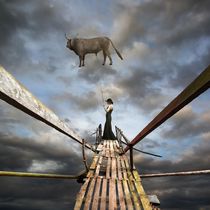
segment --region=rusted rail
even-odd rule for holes
[[[62,179],[77,179],[81,177],[78,175],[68,175],[52,174],[48,174],[36,173],[20,172],[3,171],[0,171],[0,176],[6,176],[23,177],[28,177],[41,178],[45,178]]]
[[[130,143],[125,149],[124,152],[126,152],[129,150],[130,146],[134,146],[136,144],[140,141],[155,129],[158,127],[169,118],[172,116],[189,103],[205,91],[210,87],[210,66],[208,66],[192,83],[188,86],[170,103],[146,126]]]
[[[73,139],[79,143],[82,144],[82,138],[71,128],[65,123],[57,117],[57,115],[45,106],[37,99],[22,85],[9,73],[1,66],[0,67],[0,98],[18,109],[39,120],[54,128],[60,132]],[[85,142],[85,147],[86,147],[92,150],[93,146]]]
[[[139,176],[142,178],[148,178],[161,177],[176,176],[182,176],[197,175],[210,175],[210,170],[198,170],[200,171],[195,171],[179,172],[164,173],[152,174],[143,174]]]

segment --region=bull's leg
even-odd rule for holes
[[[105,51],[103,51],[104,61],[102,65],[105,65],[106,60],[106,56],[107,56]]]
[[[84,54],[82,57],[82,66],[86,66],[84,64],[85,56]]]
[[[112,65],[112,59],[109,51],[107,49],[106,53],[110,61],[110,65]]]
[[[83,57],[79,56],[79,67],[81,67],[81,64],[82,58]]]

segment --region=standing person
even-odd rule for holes
[[[105,107],[106,115],[106,121],[104,127],[103,137],[102,138],[106,140],[115,140],[116,138],[112,130],[111,119],[112,121],[111,114],[113,110],[113,102],[111,98],[109,98],[105,101],[107,102],[107,107]]]

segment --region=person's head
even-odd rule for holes
[[[111,98],[109,98],[106,100],[107,104],[113,104],[113,102]]]

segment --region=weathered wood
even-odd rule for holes
[[[134,204],[136,210],[141,210],[141,206],[139,201],[138,198],[135,187],[134,188],[134,184],[133,181],[128,180],[128,184],[130,189],[130,192],[132,196]]]
[[[122,172],[121,167],[120,158],[118,155],[117,160],[117,164],[118,178],[120,180],[122,180]]]
[[[123,185],[125,196],[126,201],[127,205],[127,209],[129,210],[133,210],[134,209],[133,206],[131,198],[131,194],[128,187],[127,180],[123,180]]]
[[[75,202],[74,210],[80,210],[82,205],[85,194],[87,187],[89,184],[90,178],[88,178],[85,182],[81,188],[79,193],[77,195],[76,204]]]
[[[116,208],[116,192],[115,179],[110,179],[109,182],[109,210],[115,210]]]
[[[111,166],[112,164],[111,169],[111,177],[114,179],[116,179],[116,171],[117,173],[116,164],[116,158],[112,158],[111,164],[112,162]]]
[[[87,193],[85,200],[84,209],[86,209],[84,210],[89,209],[91,203],[93,191],[94,191],[95,181],[96,179],[95,178],[91,178],[90,185],[90,186]]]
[[[122,182],[121,181],[117,181],[118,196],[120,208],[122,210],[126,210],[125,202],[124,197],[124,195],[122,187]]]
[[[145,192],[142,186],[141,181],[135,181],[134,183],[137,191],[140,197],[141,203],[143,207],[143,209],[150,210],[152,210],[148,197]]]
[[[128,179],[127,170],[123,157],[124,156],[121,156],[120,160],[122,168],[123,176],[124,179]]]
[[[24,177],[28,177],[41,178],[45,178],[62,179],[78,179],[79,177],[79,175],[68,175],[52,174],[47,174],[37,173],[21,172],[4,171],[0,171],[0,176],[9,176]]]
[[[98,177],[99,175],[99,173],[102,161],[103,157],[101,156],[100,155],[98,163],[96,167],[95,173],[95,177]]]
[[[139,210],[143,209],[150,210],[148,206],[149,201],[144,191],[140,181],[141,180],[139,175],[134,166],[133,168],[133,172],[131,172],[129,163],[128,159],[125,155],[121,155],[116,145],[116,141],[103,141],[101,143],[106,150],[108,154],[108,157],[104,157],[102,152],[94,155],[93,161],[90,168],[91,174],[91,178],[90,176],[90,171],[87,176],[91,179],[85,193],[86,197],[84,202],[82,204],[81,209],[89,209],[96,210],[94,209],[107,210],[105,209],[113,210],[118,209],[125,210],[132,210],[134,209]],[[99,172],[103,172],[106,167],[106,174]],[[81,201],[82,196],[78,197]],[[114,157],[112,156],[114,151]],[[143,205],[143,201],[144,203],[144,208]]]
[[[125,149],[124,152],[127,152],[130,148],[131,144],[133,146],[143,139],[144,138],[155,129],[158,127],[169,118],[172,116],[197,97],[205,91],[210,87],[210,66],[208,66],[192,83],[188,86],[170,103],[146,126],[130,143]]]
[[[103,179],[102,187],[101,202],[100,206],[100,210],[106,210],[107,202],[107,195],[106,197],[107,189],[107,179]]]
[[[99,195],[100,191],[101,179],[99,178],[97,178],[96,186],[94,195],[93,200],[92,210],[97,210],[98,209],[99,201]]]
[[[73,139],[79,143],[82,144],[82,138],[71,128],[65,123],[57,117],[55,113],[45,106],[37,99],[22,85],[9,73],[1,66],[0,67],[0,98],[18,109],[39,120],[54,128],[60,132]],[[92,150],[92,145],[86,143],[85,146],[88,148]]]
[[[111,158],[109,156],[108,160],[106,172],[106,178],[109,179],[110,177],[110,170],[111,162]]]
[[[178,172],[165,173],[151,174],[143,174],[139,176],[142,178],[146,178],[161,177],[176,176],[182,176],[197,175],[208,175],[210,174],[210,170],[197,170],[199,171],[194,171]]]

